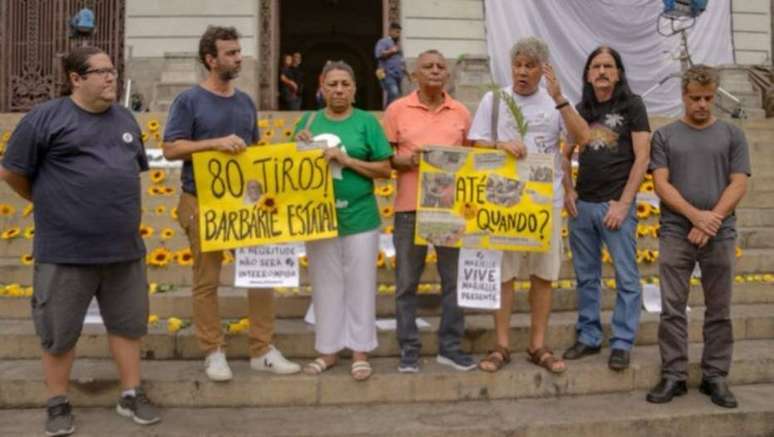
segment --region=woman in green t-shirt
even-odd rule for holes
[[[323,68],[321,86],[327,107],[317,112],[305,114],[296,127],[298,141],[310,141],[314,138],[327,140],[328,146],[324,154],[332,169],[339,234],[338,238],[306,242],[306,249],[309,260],[308,266],[312,287],[316,337],[315,349],[322,355],[304,367],[306,374],[319,374],[336,364],[339,350],[347,348],[353,351],[352,378],[365,381],[373,371],[366,354],[377,347],[375,315],[376,279],[380,218],[374,191],[373,178],[388,178],[391,170],[389,159],[393,152],[377,119],[369,113],[352,107],[356,88],[352,68],[344,62],[330,62]]]

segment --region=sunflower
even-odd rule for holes
[[[166,207],[163,205],[157,205],[154,210],[156,214],[161,215],[159,214],[164,214],[166,211]]]
[[[644,181],[652,181],[653,179],[653,177],[651,173],[646,173],[644,177]]]
[[[431,264],[433,264],[437,262],[437,255],[434,251],[427,254],[425,259],[426,263]]]
[[[381,207],[380,213],[383,217],[388,218],[393,216],[394,215],[394,211],[392,207],[390,206],[386,206],[382,208]]]
[[[393,192],[395,188],[391,185],[389,184],[385,184],[375,188],[375,194],[382,197],[386,197],[390,196]]]
[[[396,170],[391,170],[390,175],[390,179],[394,179],[393,180],[397,179],[397,174],[398,174]]]
[[[155,294],[159,291],[159,287],[158,283],[154,282],[150,282],[148,286],[148,292],[150,295]]]
[[[471,202],[466,202],[462,204],[461,213],[465,220],[474,220],[478,211],[477,205]]]
[[[27,266],[32,265],[34,260],[33,256],[28,254],[27,254],[20,256],[20,260],[22,265]]]
[[[393,234],[394,230],[394,226],[392,225],[388,225],[383,228],[383,233],[388,234]]]
[[[177,207],[173,207],[170,211],[170,215],[173,219],[177,220],[178,216],[178,212]]]
[[[602,252],[601,259],[603,263],[611,263],[612,261],[612,259],[608,250],[607,249],[603,249]]]
[[[34,226],[29,226],[25,228],[24,233],[23,235],[25,239],[31,239],[33,238],[35,233],[35,229]]]
[[[148,238],[152,236],[154,232],[154,231],[153,227],[145,225],[141,225],[140,230],[140,234],[142,238]]]
[[[173,254],[167,249],[163,247],[157,247],[148,255],[147,264],[154,267],[164,267],[173,259]]]
[[[162,194],[162,193],[161,189],[157,186],[155,185],[151,185],[153,186],[149,186],[146,191],[150,196],[157,196]]]
[[[148,321],[148,325],[154,326],[159,322],[159,318],[157,315],[153,314],[149,314]]]
[[[610,278],[605,280],[605,286],[610,289],[616,289],[616,282],[614,278]]]
[[[150,174],[150,179],[153,183],[157,184],[160,183],[166,179],[166,173],[165,171],[160,169],[155,169],[157,170],[153,170]]]
[[[641,184],[640,189],[641,192],[647,192],[649,193],[654,191],[654,185],[652,181],[646,181]]]
[[[222,265],[226,265],[231,264],[234,262],[234,257],[232,251],[228,250],[227,250],[223,252],[223,254]]]
[[[257,122],[257,126],[262,129],[266,129],[269,128],[269,120],[267,119],[259,119]]]
[[[263,194],[256,204],[257,208],[271,213],[276,213],[278,207],[278,203],[275,197],[270,194],[266,193],[267,194]]]
[[[650,204],[646,202],[638,202],[636,208],[637,208],[636,212],[637,218],[643,220],[649,217],[651,214],[652,209]]]
[[[659,238],[660,234],[660,224],[657,223],[657,224],[650,226],[650,235],[654,238]]]
[[[183,326],[183,322],[179,319],[174,317],[170,317],[167,321],[167,329],[169,333],[175,333],[180,330]]]
[[[157,132],[160,128],[161,126],[158,120],[154,119],[150,119],[152,120],[149,120],[146,126],[149,131],[153,133]]]
[[[268,129],[263,132],[263,136],[266,138],[271,138],[274,136],[274,132],[272,129]]]
[[[172,238],[175,234],[175,231],[172,229],[167,227],[167,228],[162,229],[160,233],[160,238],[163,240],[168,240]]]
[[[569,234],[568,228],[565,226],[564,225],[561,229],[561,235],[563,238],[568,236]]]
[[[19,227],[14,227],[9,229],[8,229],[1,234],[0,233],[0,238],[4,239],[5,240],[9,240],[13,239],[17,237],[21,234],[21,231]]]
[[[283,118],[276,118],[278,119],[274,119],[274,123],[273,124],[275,128],[280,129],[284,127],[285,125],[285,119]]]
[[[287,138],[291,138],[293,134],[293,130],[289,129],[286,129],[283,133],[283,135]]]
[[[163,194],[168,196],[173,194],[175,193],[175,189],[174,188],[167,186],[163,186],[165,187],[162,187]]]
[[[741,247],[737,246],[736,249],[735,254],[737,258],[741,258],[743,254],[743,249],[742,251]]]
[[[637,237],[643,237],[649,235],[651,235],[651,229],[650,231],[651,226],[646,225],[642,224],[638,224],[636,230]]]
[[[193,263],[193,256],[190,248],[185,248],[175,252],[175,259],[179,265],[184,266],[191,266]]]
[[[566,209],[563,208],[561,211],[561,214],[560,214],[562,218],[566,218],[568,217],[568,213]]]
[[[646,258],[646,251],[644,250],[639,250],[638,248],[636,256],[636,262],[639,264],[645,262]]]
[[[6,204],[0,204],[0,216],[10,216],[14,214],[15,214],[16,210],[12,205]]]
[[[35,206],[31,203],[26,206],[25,207],[22,213],[22,217],[26,217],[33,213],[34,207]]]
[[[141,135],[141,139],[143,143],[146,143],[149,137],[148,133],[143,131]]]
[[[301,255],[303,256],[298,257],[299,265],[306,268],[307,266],[308,268],[308,257],[305,255]]]
[[[385,255],[384,251],[380,250],[378,253],[376,264],[377,267],[380,268],[385,266]]]

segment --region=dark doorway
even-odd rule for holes
[[[352,66],[356,74],[357,92],[355,105],[361,109],[374,110],[381,110],[381,89],[375,76],[376,64],[373,54],[374,45],[382,35],[383,23],[383,0],[281,0],[280,5],[280,45],[279,56],[274,61],[279,65],[282,55],[286,53],[300,52],[304,58],[301,67],[303,75],[302,109],[316,108],[315,95],[317,91],[319,73],[327,60],[343,60]]]

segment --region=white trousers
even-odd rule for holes
[[[377,347],[375,298],[379,234],[377,230],[331,239],[318,240],[305,243],[308,260],[308,268],[311,282],[316,334],[315,349],[321,354],[334,354],[345,348],[360,352],[369,352]]]

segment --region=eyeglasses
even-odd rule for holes
[[[94,74],[104,78],[110,75],[117,77],[118,71],[114,68],[103,68],[99,69],[93,69],[85,71],[81,76],[86,76],[90,74]]]

